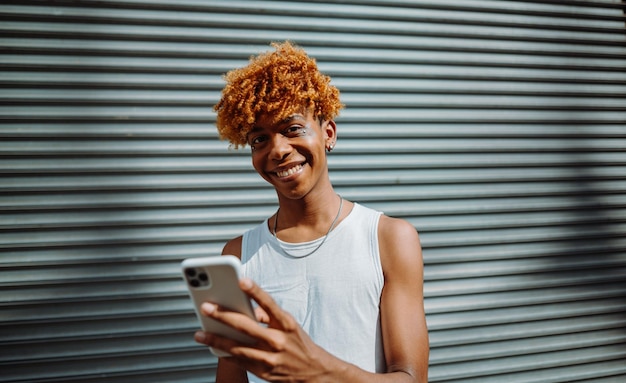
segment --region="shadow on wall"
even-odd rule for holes
[[[621,313],[622,318],[626,318],[626,237],[623,213],[624,209],[618,182],[623,182],[625,177],[619,174],[621,167],[611,168],[618,165],[605,162],[598,163],[597,159],[592,158],[600,154],[592,149],[580,150],[571,150],[575,171],[573,182],[578,217],[569,228],[573,233],[568,254],[564,254],[560,257],[564,264],[571,265],[573,274],[578,277],[575,287],[586,292],[580,296],[589,296],[585,311],[603,313]],[[622,328],[626,334],[626,326],[621,324]],[[561,262],[554,266],[558,270]]]

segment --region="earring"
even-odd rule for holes
[[[334,143],[331,143],[326,149],[329,154],[334,148]]]

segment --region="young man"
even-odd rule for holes
[[[337,138],[337,127],[334,120],[342,107],[337,89],[318,70],[315,62],[301,49],[287,42],[273,45],[276,50],[252,58],[248,66],[228,73],[221,100],[215,107],[219,134],[236,147],[250,145],[253,168],[276,189],[279,207],[275,214],[257,227],[226,243],[222,253],[238,256],[242,262],[244,277],[239,285],[258,305],[257,318],[264,326],[242,315],[228,311],[208,302],[202,306],[203,314],[217,319],[253,337],[257,341],[252,345],[245,345],[229,339],[200,331],[195,336],[196,341],[228,352],[232,357],[220,358],[217,373],[217,383],[260,382],[427,382],[429,346],[423,302],[423,266],[420,242],[416,230],[406,221],[389,217],[339,196],[330,182],[326,155],[334,148]]]

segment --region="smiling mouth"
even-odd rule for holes
[[[289,176],[298,172],[303,168],[302,164],[298,164],[298,165],[292,167],[288,169],[280,171],[277,171],[276,174],[277,176],[283,178]]]

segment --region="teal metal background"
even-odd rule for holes
[[[218,100],[224,72],[247,62],[249,56],[269,49],[269,42],[291,39],[306,49],[341,90],[346,107],[338,120],[338,144],[330,157],[331,177],[342,196],[412,222],[421,234],[426,265],[426,307],[431,339],[430,382],[623,382],[626,377],[626,47],[624,4],[618,1],[211,1],[175,0],[31,1],[3,1],[0,15],[0,382],[211,382],[216,360],[191,340],[197,324],[177,268],[185,257],[219,254],[226,240],[243,232],[276,211],[276,196],[252,169],[248,149],[234,150],[217,138],[211,106]]]

